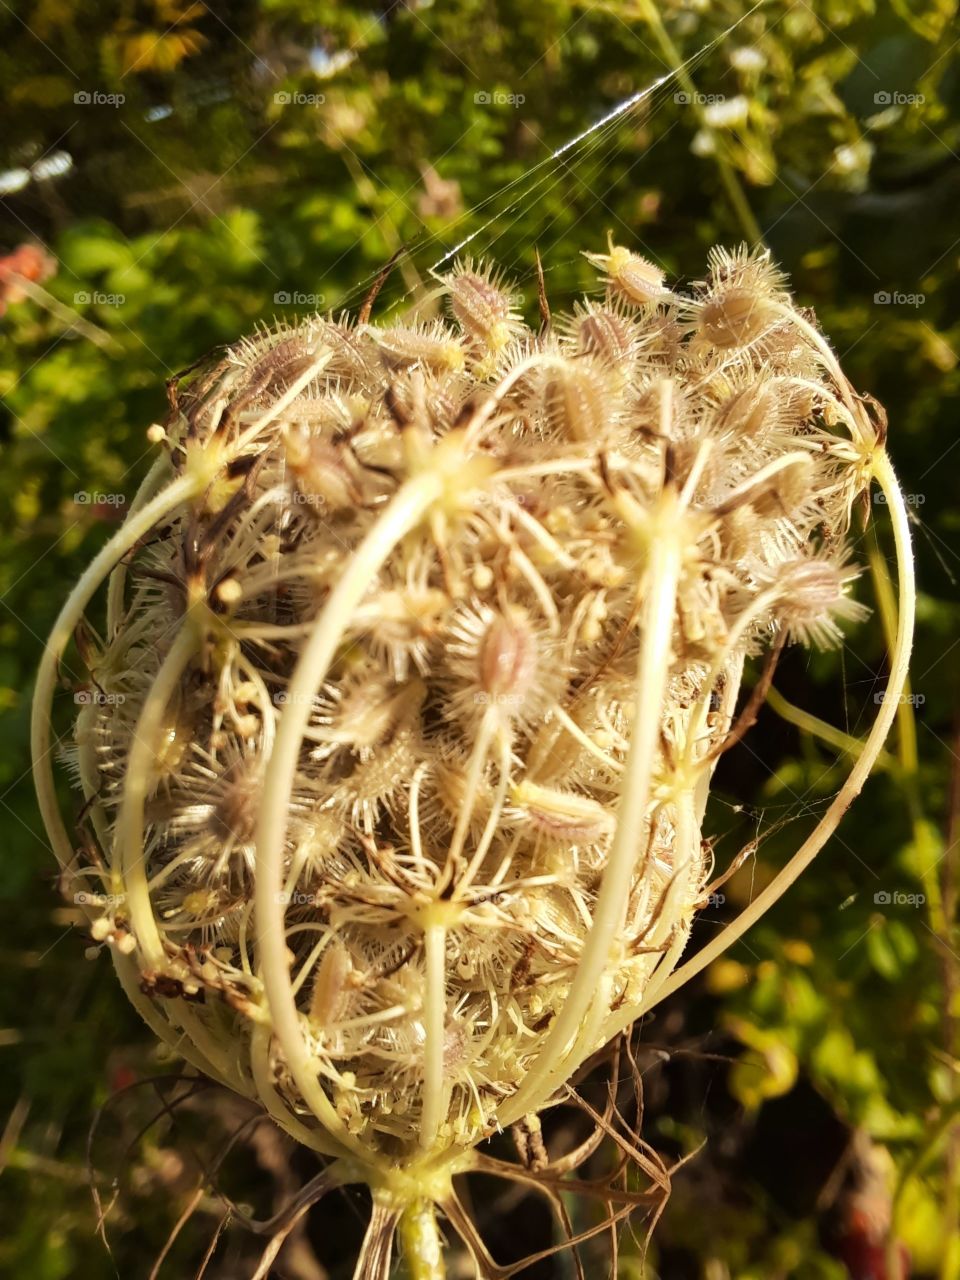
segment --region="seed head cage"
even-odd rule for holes
[[[712,251],[705,280],[681,296],[653,264],[615,244],[589,257],[602,274],[602,289],[569,312],[526,324],[511,286],[486,266],[464,260],[439,282],[446,313],[423,319],[437,295],[396,324],[318,317],[250,337],[174,381],[162,452],[122,530],[74,592],[48,648],[36,724],[41,802],[74,893],[144,1016],[199,1069],[259,1101],[291,1134],[399,1198],[426,1195],[495,1131],[547,1106],[573,1072],[665,990],[714,872],[700,833],[713,766],[751,716],[735,713],[744,662],[788,642],[830,646],[864,610],[848,596],[855,570],[846,547],[853,509],[882,456],[882,428],[845,381],[812,318],[796,308],[766,253]],[[46,751],[55,660],[73,633],[87,667],[70,755],[84,797],[77,841],[68,841],[54,807]],[[80,620],[94,592],[111,570],[104,626]]]

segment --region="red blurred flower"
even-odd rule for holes
[[[38,244],[26,243],[19,246],[12,252],[0,258],[0,315],[4,314],[8,305],[22,301],[28,296],[22,285],[22,281],[41,282],[57,272],[57,261]]]

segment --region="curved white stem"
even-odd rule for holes
[[[112,946],[110,952],[117,977],[128,999],[147,1025],[161,1041],[167,1045],[171,1052],[214,1080],[247,1096],[252,1096],[252,1089],[244,1088],[224,1074],[183,1031],[178,1031],[167,1019],[156,1004],[140,989],[140,974],[133,957],[124,955]]]
[[[127,763],[124,790],[117,822],[111,867],[122,893],[132,929],[137,942],[141,970],[162,970],[167,962],[167,952],[154,914],[143,845],[144,808],[165,713],[185,669],[197,649],[199,638],[193,617],[188,617],[160,666],[139,717]],[[205,1058],[214,1065],[216,1076],[241,1093],[251,1092],[239,1062],[231,1060],[228,1048],[218,1042],[201,1013],[181,999],[170,999],[165,1010],[171,1022],[179,1025]]]
[[[236,445],[238,452],[261,434],[264,428],[280,416],[318,374],[323,370],[333,357],[334,353],[332,349],[326,349],[310,365],[264,413],[250,424],[240,435]]]
[[[726,670],[747,630],[782,594],[782,588],[774,586],[756,596],[736,619],[725,638],[723,645],[715,656],[702,684],[700,693],[693,707],[686,735],[683,757],[685,765],[689,765],[694,758],[703,733],[712,695],[717,681]]]
[[[106,637],[109,642],[115,635],[124,606],[124,592],[127,574],[126,567],[119,562],[111,574],[108,586],[106,615],[107,623]],[[165,472],[170,471],[170,460],[166,454],[161,454],[153,463],[138,490],[127,513],[127,521],[138,512],[155,492]]]
[[[470,861],[462,876],[458,877],[453,894],[454,900],[461,899],[479,871],[488,852],[496,833],[502,813],[510,780],[511,750],[510,737],[502,725],[499,730],[499,776],[489,815]]]
[[[670,664],[677,591],[681,571],[683,547],[675,523],[675,496],[663,495],[663,507],[651,536],[636,691],[634,729],[626,765],[616,831],[593,915],[593,923],[568,995],[521,1087],[498,1112],[498,1121],[505,1126],[544,1105],[558,1084],[578,1065],[570,1060],[584,1016],[596,994],[613,948],[621,931],[638,854],[638,844],[644,828],[661,729],[662,710]]]
[[[271,1035],[270,1029],[262,1023],[256,1023],[253,1028],[250,1047],[251,1070],[258,1098],[277,1124],[300,1143],[325,1155],[340,1156],[346,1154],[346,1150],[334,1141],[303,1124],[295,1115],[281,1097],[275,1086],[269,1055]]]
[[[837,358],[823,334],[795,308],[787,304],[779,304],[777,311],[803,332],[822,357],[826,366],[832,375],[845,405],[849,412],[853,421],[850,425],[855,425],[859,429],[857,410],[850,391],[850,385],[841,369]]]
[[[443,1116],[444,1083],[443,1067],[446,1013],[445,963],[446,929],[443,924],[431,924],[426,927],[424,939],[425,961],[424,1024],[424,1078],[420,1136],[420,1145],[428,1150],[434,1146]]]
[[[885,452],[879,451],[874,458],[873,474],[886,497],[892,521],[898,568],[899,605],[896,642],[891,658],[890,674],[882,705],[861,752],[845,782],[815,829],[787,864],[736,919],[686,963],[636,1005],[619,1011],[607,1024],[606,1033],[613,1035],[695,976],[739,939],[790,887],[811,862],[837,828],[843,816],[864,785],[889,733],[898,711],[900,698],[907,678],[916,609],[916,589],[907,510],[893,469]]]
[[[58,663],[92,597],[121,559],[156,525],[206,486],[210,475],[198,469],[180,476],[131,515],[122,527],[94,558],[63,606],[50,635],[39,666],[32,709],[31,742],[34,778],[40,812],[54,853],[63,869],[69,873],[75,854],[59,808],[53,774],[51,738],[51,708],[57,680]],[[144,1020],[175,1052],[206,1073],[244,1094],[251,1092],[242,1074],[225,1059],[206,1028],[199,1024],[186,1033],[195,1044],[184,1045],[184,1037],[140,991],[133,961],[113,951],[113,962],[123,988]],[[182,1010],[182,1021],[199,1022],[193,1011]],[[93,919],[95,908],[85,907],[88,918]]]
[[[127,909],[143,963],[150,969],[161,969],[166,959],[166,953],[155,918],[147,875],[143,843],[145,802],[153,774],[153,766],[160,743],[164,715],[187,666],[197,650],[199,639],[193,619],[188,616],[160,665],[140,712],[127,761],[121,804],[117,821],[111,866],[123,889]]]
[[[35,786],[40,810],[51,845],[61,867],[67,870],[73,861],[74,851],[59,810],[55,787],[51,755],[51,711],[59,661],[92,597],[120,559],[140,541],[158,521],[169,515],[182,503],[200,491],[204,482],[195,474],[184,474],[174,481],[128,520],[92,561],[63,606],[49,637],[38,670],[31,715],[31,745]]]
[[[460,803],[457,819],[445,861],[445,873],[441,880],[447,883],[455,878],[456,869],[461,857],[469,825],[472,818],[482,777],[486,767],[490,746],[499,723],[499,714],[496,706],[488,706],[482,719],[471,753],[467,770],[463,796]]]
[[[602,749],[558,703],[552,709],[552,714],[570,735],[589,753],[613,773],[619,773],[623,771],[624,765]]]
[[[288,694],[265,776],[257,832],[255,916],[260,970],[276,1035],[293,1076],[309,1108],[344,1145],[362,1155],[363,1146],[348,1133],[321,1085],[302,1033],[290,975],[285,932],[282,887],[284,852],[288,812],[299,753],[315,695],[331,664],[355,610],[378,571],[397,543],[418,524],[442,491],[443,477],[427,470],[401,489],[361,543],[329,598],[303,650],[289,685]]]

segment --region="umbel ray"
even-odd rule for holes
[[[480,1143],[511,1125],[530,1135],[585,1062],[736,940],[783,893],[829,839],[879,754],[904,687],[915,608],[908,526],[877,408],[853,391],[813,318],[797,308],[767,252],[712,250],[703,282],[680,294],[640,255],[615,244],[588,256],[599,272],[595,293],[534,331],[509,284],[487,266],[462,259],[440,280],[446,314],[383,324],[319,317],[243,340],[179,380],[154,463],[124,523],[71,592],[47,644],[37,682],[32,737],[38,796],[51,842],[94,938],[108,947],[125,991],[154,1031],[200,1072],[259,1103],[283,1129],[327,1162],[271,1244],[258,1275],[265,1275],[285,1230],[331,1185],[366,1183],[375,1205],[356,1277],[387,1277],[398,1232],[415,1280],[444,1275],[438,1210],[485,1278],[514,1273],[494,1263],[456,1192],[454,1179],[484,1169],[539,1185],[558,1210],[578,1153],[534,1171],[480,1154]],[[757,699],[737,711],[743,665],[788,642],[829,647],[865,610],[848,595],[857,571],[847,547],[854,513],[874,484],[885,494],[897,552],[900,610],[887,694],[847,780],[796,854],[738,918],[684,965],[680,959],[713,870],[700,833],[715,761],[744,731]],[[51,714],[60,660],[75,633],[90,677],[69,753],[83,797],[80,839],[68,833],[55,798]],[[651,1197],[610,1186],[601,1194],[615,1220]],[[106,584],[105,619],[96,627],[85,613]],[[636,1138],[619,1136],[620,1150],[647,1159]],[[595,1113],[599,1134],[617,1127]],[[668,1178],[646,1160],[657,1187]]]

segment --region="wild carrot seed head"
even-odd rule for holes
[[[767,255],[713,251],[706,280],[690,297],[671,291],[654,263],[612,242],[607,253],[589,254],[606,291],[540,332],[522,322],[514,292],[487,266],[461,262],[444,279],[452,318],[376,325],[322,317],[244,340],[182,385],[164,435],[171,475],[213,475],[138,544],[107,637],[84,648],[97,698],[79,709],[75,753],[85,797],[84,840],[107,892],[125,891],[94,928],[97,940],[132,952],[164,1018],[172,990],[188,991],[205,1043],[222,1044],[229,1061],[254,1061],[292,1118],[315,1114],[279,1042],[253,1035],[269,1018],[254,914],[261,877],[256,827],[274,745],[285,721],[307,699],[282,836],[283,935],[304,1051],[337,1123],[373,1160],[415,1160],[425,1141],[432,1152],[467,1148],[492,1132],[538,1060],[586,957],[611,858],[629,856],[618,935],[598,989],[607,1011],[636,1004],[687,938],[709,868],[698,830],[713,755],[729,733],[743,661],[779,633],[802,643],[831,644],[863,611],[850,598],[844,535],[860,483],[843,400]],[[142,848],[124,851],[136,806],[127,765],[143,732],[144,709],[158,712],[142,791]],[[439,486],[431,507],[375,557],[390,512],[427,478]],[[638,670],[650,626],[664,626],[661,702],[637,701]],[[654,750],[642,812],[630,814],[631,743],[654,720]],[[664,540],[679,542],[677,579],[663,618],[647,618]],[[332,636],[319,686],[304,692],[295,676],[314,636]],[[603,1043],[602,1016],[575,1046],[580,1062]],[[171,676],[175,639],[192,642]],[[439,928],[441,982],[429,976]],[[359,584],[348,605],[337,592],[344,579]]]

